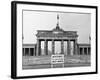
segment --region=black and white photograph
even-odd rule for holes
[[[16,11],[12,13],[17,16],[13,18],[13,20],[16,18],[15,22],[13,21],[13,26],[16,26],[16,30],[14,29],[17,32],[13,32],[16,36],[16,49],[13,50],[17,51],[11,55],[15,58],[12,59],[17,63],[14,63],[14,69],[17,73],[14,74],[18,77],[39,76],[43,76],[46,77],[46,75],[48,76],[61,75],[65,74],[68,75],[79,74],[83,74],[96,73],[97,71],[97,65],[96,60],[97,56],[96,47],[96,31],[97,27],[96,23],[97,19],[97,12],[96,14],[97,7],[95,6],[89,6],[73,5],[57,4],[35,3],[27,2],[29,3],[14,2],[16,3],[12,3],[14,8],[11,10]],[[16,54],[16,56],[13,55]]]
[[[91,64],[91,41],[90,43],[91,37],[91,18],[89,13],[73,13],[69,12],[67,13],[59,12],[55,12],[31,11],[23,10],[23,58],[22,56],[23,62],[23,69],[30,69],[49,68],[58,68],[71,67],[90,66]]]

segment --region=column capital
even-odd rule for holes
[[[68,39],[69,42],[71,39]]]
[[[36,39],[39,40],[39,38]]]
[[[44,41],[47,41],[47,39],[44,39]]]

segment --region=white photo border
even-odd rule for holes
[[[48,76],[52,75],[50,76],[63,75],[61,76],[65,75],[80,74],[93,73],[97,73],[97,31],[96,33],[97,29],[97,7],[95,6],[88,6],[74,5],[54,4],[54,5],[47,3],[38,3],[26,2],[22,2],[14,1],[11,3],[15,5],[16,19],[16,25],[15,23],[16,29],[16,51],[15,49],[16,53],[15,58],[16,59],[14,65],[16,65],[15,69],[14,70],[16,71],[13,71],[12,72],[13,75],[13,72],[15,72],[15,78],[30,77],[34,77],[38,76],[36,77],[44,76],[44,77]],[[22,31],[23,21],[22,23],[23,10],[41,10],[50,11],[65,12],[69,12],[86,13],[90,13],[91,15],[91,66],[85,67],[81,67],[65,68],[60,68],[48,69],[50,68],[46,69],[35,69],[23,70],[22,67],[22,33],[23,29]],[[14,27],[14,25],[11,26]],[[12,53],[13,55],[15,54],[13,53]]]

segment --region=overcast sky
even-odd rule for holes
[[[24,38],[23,42],[26,43],[27,43],[31,44],[36,43],[36,36],[37,30],[51,30],[56,27],[57,21],[57,14],[59,14],[59,24],[62,29],[66,31],[77,31],[78,36],[79,35],[78,39],[78,43],[89,43],[89,39],[91,23],[91,14],[70,13],[68,12],[65,13],[61,12],[63,13],[55,12],[44,12],[40,11],[42,12],[38,11],[23,11],[23,34]]]

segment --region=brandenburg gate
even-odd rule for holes
[[[77,40],[78,34],[77,36],[77,31],[64,31],[61,27],[60,29],[59,22],[59,15],[57,15],[57,24],[55,28],[51,30],[38,30],[36,35],[37,39],[36,54],[37,56],[41,56],[42,55],[41,52],[41,42],[44,41],[44,53],[45,55],[49,55],[51,54],[48,54],[48,41],[51,41],[52,43],[52,54],[51,55],[54,54],[52,55],[56,54],[55,51],[55,41],[60,41],[61,45],[61,53],[59,54],[70,55],[74,55],[78,54],[77,47]],[[67,51],[67,54],[64,53],[64,42],[67,42],[67,49],[66,47]],[[73,42],[73,53],[71,53],[71,42]]]
[[[66,31],[59,26],[59,15],[57,15],[57,23],[56,27],[51,30],[38,30],[36,35],[37,39],[37,43],[35,44],[23,44],[23,56],[35,56],[50,55],[54,55],[59,53],[56,53],[56,49],[57,47],[60,51],[59,55],[60,54],[67,55],[90,55],[91,53],[91,45],[89,44],[83,44],[85,43],[81,44],[78,44],[77,42],[78,34],[77,36],[77,31]],[[60,43],[60,48],[58,48],[58,45],[56,48],[56,42],[59,41]],[[51,42],[50,46],[49,46],[49,42]],[[44,44],[45,45],[42,45],[42,41]],[[48,47],[49,48],[51,49],[49,51]],[[43,49],[41,48],[42,46],[43,48]]]

